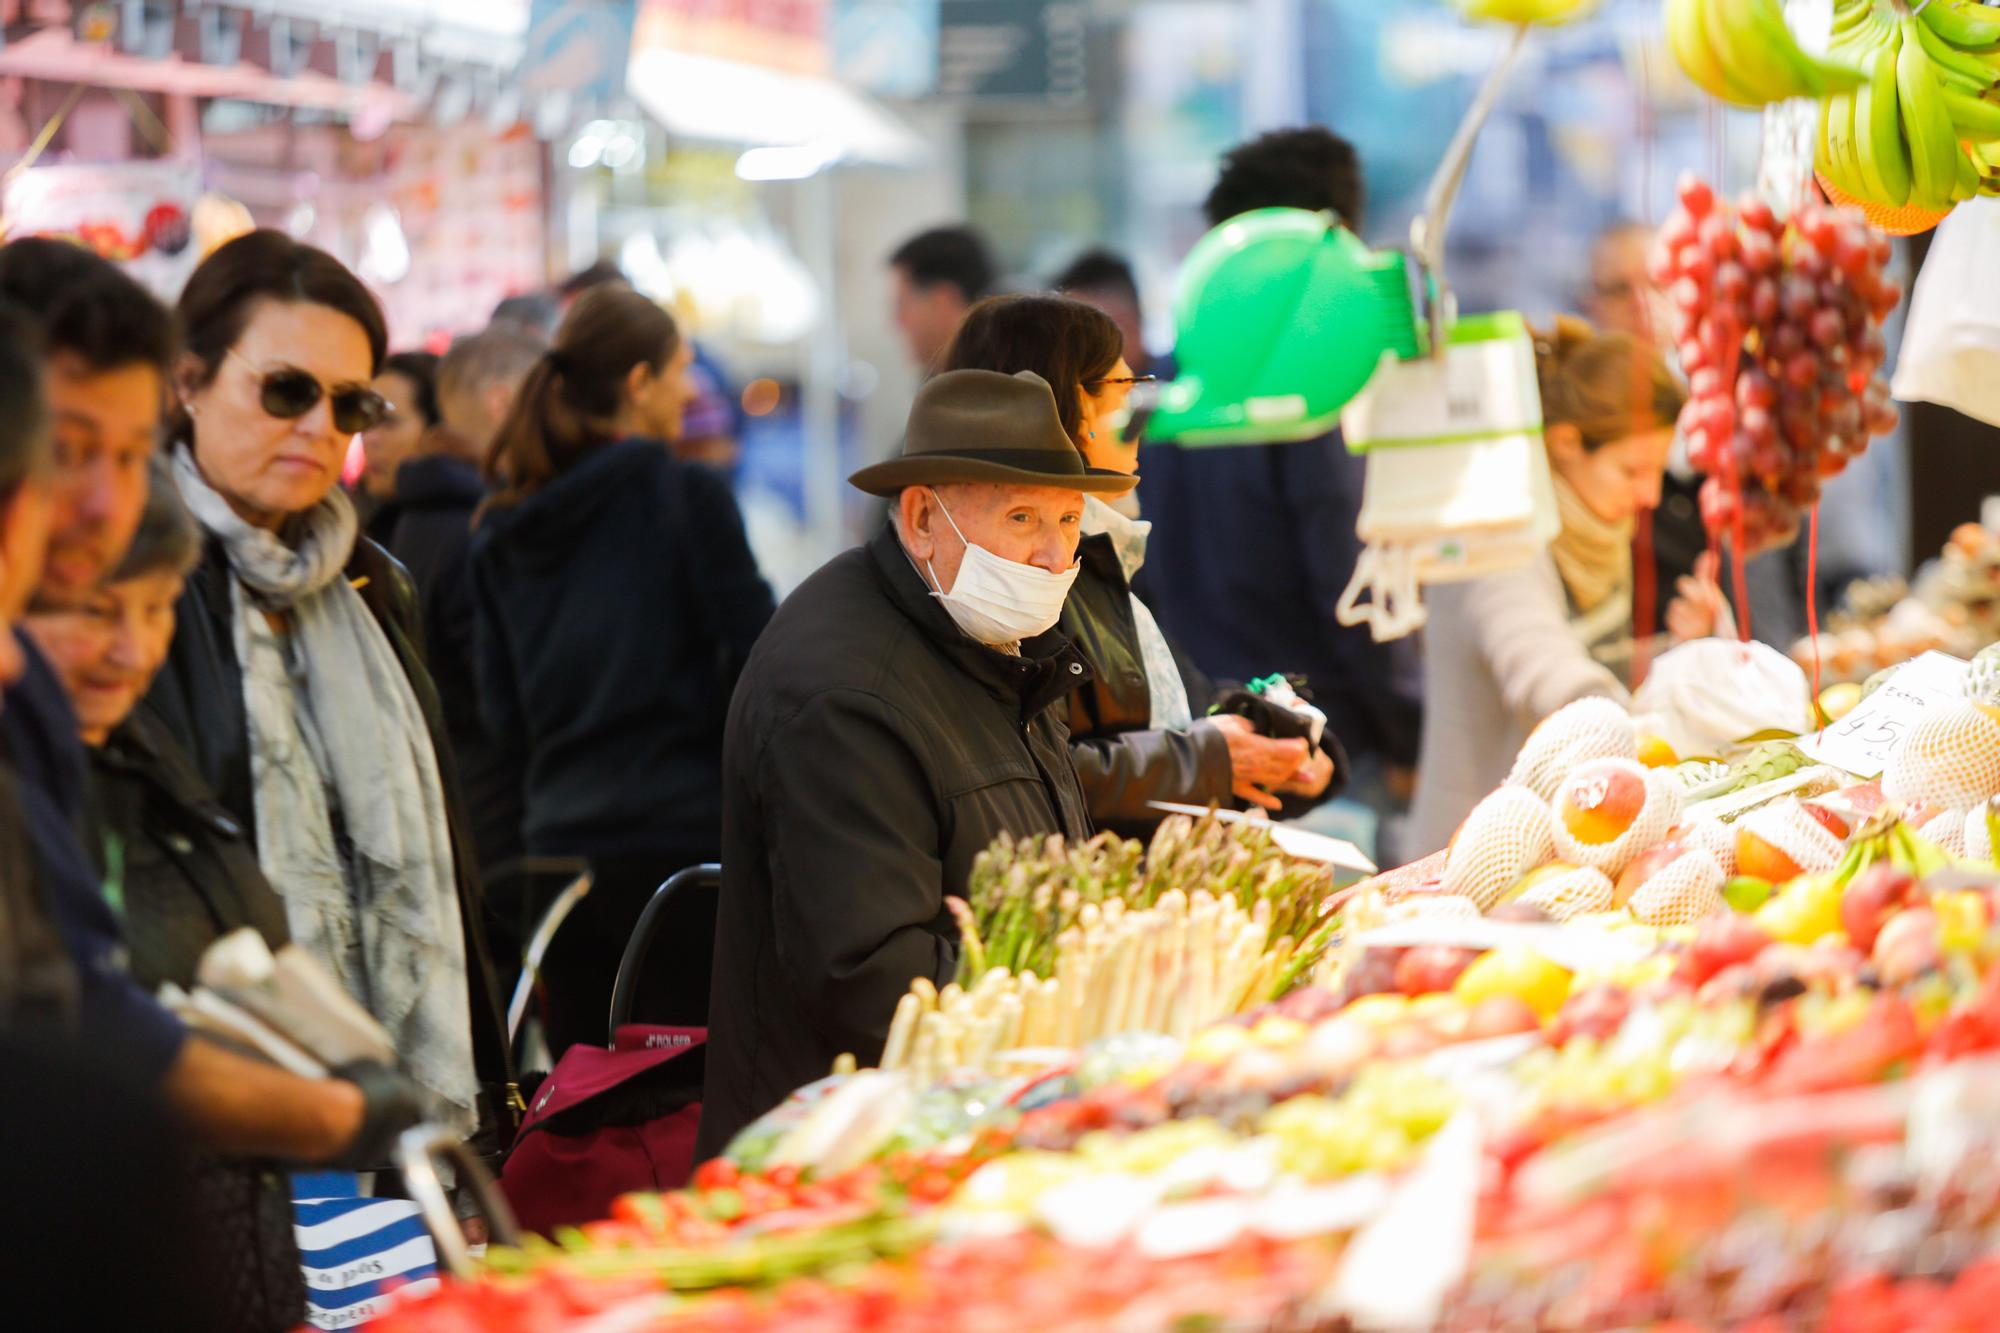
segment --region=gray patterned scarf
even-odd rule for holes
[[[467,969],[449,831],[437,758],[418,699],[383,629],[342,574],[357,539],[357,520],[350,499],[337,487],[318,506],[293,518],[284,538],[245,522],[204,479],[184,446],[172,458],[176,487],[203,527],[222,542],[234,575],[235,643],[243,680],[260,863],[286,904],[290,932],[388,1029],[412,1077],[452,1106],[457,1127],[468,1133],[476,1123]],[[265,613],[283,613],[289,632],[274,630]]]

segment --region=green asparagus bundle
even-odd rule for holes
[[[1294,949],[1327,928],[1323,904],[1333,886],[1331,870],[1284,855],[1264,825],[1176,815],[1163,822],[1143,854],[1139,843],[1103,834],[1076,846],[1059,837],[1000,839],[975,860],[960,921],[962,940],[959,981],[969,988],[995,967],[1045,978],[1055,976],[1057,944],[1064,932],[1081,924],[1085,907],[1119,903],[1128,908],[1150,908],[1175,891],[1188,900],[1199,891],[1220,902],[1232,902],[1248,914],[1262,909],[1267,950],[1288,938]]]

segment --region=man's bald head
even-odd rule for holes
[[[511,323],[493,325],[482,332],[457,339],[437,367],[437,395],[444,426],[476,459],[484,456],[504,420],[522,381],[547,349],[547,344],[529,331]]]

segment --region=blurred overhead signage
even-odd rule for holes
[[[1089,5],[1083,0],[940,0],[938,94],[953,98],[1077,103],[1087,96],[1086,22]]]
[[[534,0],[518,76],[522,92],[531,98],[566,94],[580,102],[602,104],[622,93],[633,37],[638,0]]]
[[[824,74],[828,68],[827,20],[829,0],[642,0],[633,39],[634,52],[670,51],[686,55],[715,58],[799,74]]]
[[[937,84],[939,36],[939,0],[833,0],[830,33],[832,68],[839,80],[864,92],[881,97],[912,99],[932,94]]]

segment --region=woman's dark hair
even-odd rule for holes
[[[149,489],[136,533],[122,560],[105,581],[112,584],[163,572],[184,577],[201,558],[203,533],[181,497],[165,455],[155,455],[149,467]]]
[[[1586,451],[1593,451],[1622,438],[1675,425],[1686,394],[1657,351],[1624,332],[1597,333],[1587,321],[1559,315],[1551,332],[1534,335],[1544,427],[1565,424],[1575,427]]]
[[[944,356],[940,370],[979,369],[1011,374],[1026,370],[1035,372],[1052,386],[1062,427],[1072,440],[1079,440],[1083,413],[1075,390],[1110,374],[1123,352],[1123,337],[1116,323],[1100,310],[1070,298],[1048,295],[1008,295],[983,300],[969,310]]]
[[[392,354],[383,361],[378,375],[392,373],[409,380],[415,388],[415,402],[397,405],[414,409],[427,427],[436,426],[441,420],[436,381],[440,359],[436,354],[419,351]]]
[[[604,285],[588,290],[568,312],[551,347],[528,373],[494,441],[486,463],[487,475],[499,488],[488,504],[505,505],[523,500],[569,470],[592,450],[614,440],[626,379],[637,364],[661,371],[679,349],[680,335],[673,318],[652,300],[625,286]]]
[[[348,316],[363,328],[371,348],[371,376],[380,371],[387,353],[387,327],[380,304],[359,278],[329,254],[273,229],[258,229],[222,245],[197,267],[184,289],[177,306],[183,349],[200,363],[199,387],[212,382],[228,352],[236,345],[259,305],[266,300],[323,305]],[[171,439],[188,439],[188,420],[181,410],[171,424]]]

